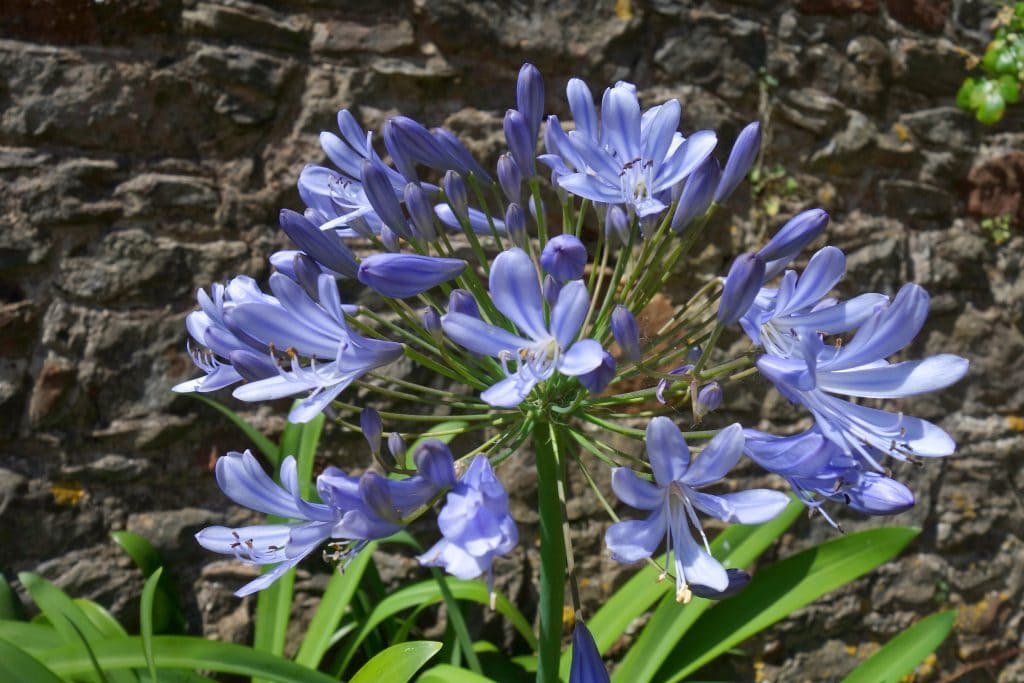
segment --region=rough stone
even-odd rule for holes
[[[409,49],[415,46],[415,36],[412,24],[406,19],[400,19],[393,22],[370,26],[348,21],[333,21],[319,22],[314,25],[311,49],[315,54],[334,55],[365,52],[383,54]]]

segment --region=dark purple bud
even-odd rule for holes
[[[872,515],[888,515],[900,513],[912,507],[915,503],[914,495],[906,486],[896,480],[878,473],[869,471],[861,473],[856,483],[843,489],[841,494],[848,506],[865,514]]]
[[[552,276],[549,274],[545,276],[543,283],[543,295],[549,306],[553,308],[556,303],[562,288],[562,285]]]
[[[323,270],[316,261],[304,253],[300,252],[295,255],[293,260],[292,267],[294,279],[306,292],[315,302],[319,299],[319,277],[323,274]]]
[[[419,179],[415,169],[415,160],[409,156],[407,148],[400,143],[396,138],[395,127],[392,120],[389,120],[384,123],[383,130],[384,143],[393,163],[403,177],[410,182],[415,182]]]
[[[440,316],[436,310],[432,307],[428,307],[423,313],[422,322],[423,326],[435,341],[439,341],[443,338]]]
[[[516,203],[520,202],[521,194],[522,176],[512,157],[508,153],[504,153],[499,156],[497,164],[497,171],[498,181],[503,191],[509,202]]]
[[[404,465],[406,452],[406,445],[404,440],[398,432],[392,432],[387,439],[388,450],[394,459],[398,462]]]
[[[829,215],[823,209],[817,208],[802,212],[789,220],[769,241],[757,254],[767,263],[765,279],[770,279],[780,272],[824,230],[828,223]]]
[[[617,365],[613,356],[606,351],[603,354],[601,364],[596,369],[578,377],[579,381],[591,394],[596,395],[602,393],[614,378],[616,373]]]
[[[757,254],[747,253],[737,257],[733,263],[726,279],[719,304],[717,316],[720,325],[733,325],[747,312],[754,300],[764,280],[765,266],[764,262]]]
[[[400,250],[400,238],[386,225],[381,227],[380,238],[381,243],[388,252],[395,253]]]
[[[531,137],[529,125],[525,118],[519,111],[509,109],[506,113],[504,121],[504,133],[512,156],[522,175],[527,178],[533,178],[535,174],[534,152],[535,148],[536,135]]]
[[[640,360],[641,355],[638,324],[633,314],[623,305],[617,304],[613,309],[611,316],[611,328],[615,339],[622,350],[624,358],[632,362],[636,362]]]
[[[433,206],[418,183],[408,183],[404,189],[404,198],[406,207],[418,237],[428,241],[432,241],[438,238],[434,222],[434,213]]]
[[[383,168],[375,162],[364,161],[361,170],[361,178],[365,194],[375,212],[382,221],[396,233],[402,237],[408,239],[412,237],[394,189]]]
[[[276,376],[280,374],[277,366],[268,354],[259,354],[243,349],[229,351],[228,359],[235,370],[247,381],[256,381]]]
[[[526,229],[526,222],[525,215],[521,207],[515,203],[510,203],[506,211],[505,224],[507,233],[514,244],[519,247],[525,249],[527,244],[528,236]]]
[[[400,522],[400,515],[395,505],[388,487],[388,480],[375,472],[369,470],[361,476],[358,485],[358,493],[368,508],[375,514],[383,520],[396,523]]]
[[[446,170],[452,166],[452,160],[444,148],[427,129],[413,119],[403,116],[398,116],[389,120],[385,126],[385,144],[393,158],[395,156],[388,144],[388,131],[390,131],[391,144],[395,146],[403,157],[438,170]],[[407,178],[412,181],[417,178]]]
[[[758,122],[752,122],[741,131],[735,142],[730,154],[714,195],[714,201],[719,204],[726,200],[743,180],[756,159],[760,145],[760,126]]]
[[[700,346],[692,346],[687,352],[687,359],[690,363],[694,364],[698,361],[702,354],[702,350]]]
[[[447,445],[438,439],[431,439],[425,441],[416,448],[413,457],[418,473],[435,486],[440,489],[453,487],[456,482],[453,457]]]
[[[375,454],[379,453],[382,439],[382,420],[378,412],[370,406],[362,410],[360,416],[360,423],[363,434],[370,447],[371,453]]]
[[[542,77],[538,69],[530,63],[524,63],[519,73],[517,83],[517,108],[524,116],[531,132],[533,141],[537,139],[544,111],[545,90]]]
[[[465,183],[460,175],[452,170],[448,170],[443,177],[443,187],[446,198],[452,210],[460,222],[465,223],[469,221],[469,212],[468,195]]]
[[[552,237],[544,247],[540,259],[543,269],[561,283],[582,278],[587,261],[587,251],[582,242],[576,236],[565,234]]]
[[[464,175],[472,174],[484,185],[488,186],[494,182],[489,175],[480,165],[458,137],[450,130],[443,128],[434,128],[432,132],[439,145],[447,152],[453,166]]]
[[[569,683],[610,683],[610,678],[602,660],[600,652],[592,635],[583,622],[579,621],[575,625],[572,638],[573,644],[569,679]]]
[[[671,225],[672,229],[677,232],[684,230],[694,219],[704,215],[712,203],[713,194],[718,183],[720,173],[718,161],[710,155],[685,181]]]
[[[280,223],[283,230],[299,248],[328,269],[348,277],[355,277],[358,268],[353,254],[333,232],[324,232],[302,215],[288,209],[283,209],[280,214]]]
[[[717,591],[707,586],[691,583],[689,587],[694,596],[711,600],[720,600],[730,597],[743,589],[751,581],[751,576],[743,570],[734,568],[726,569],[729,583],[725,590],[721,591]]]
[[[452,290],[449,296],[449,303],[448,308],[449,312],[454,312],[471,316],[480,319],[480,313],[478,304],[472,294],[466,290],[457,288]]]
[[[698,393],[696,403],[696,418],[699,420],[705,415],[715,410],[721,406],[723,399],[723,391],[721,385],[716,381],[712,381],[702,387]]]
[[[606,238],[610,243],[616,240],[624,246],[628,246],[630,239],[630,222],[629,217],[625,210],[619,205],[611,205],[606,212],[605,232]]]
[[[672,383],[671,380],[662,378],[658,383],[656,387],[656,399],[663,405],[667,403],[664,394]],[[693,371],[694,365],[690,364],[686,364],[669,372],[668,374],[683,376]],[[693,363],[697,362],[694,358]]]
[[[358,281],[385,295],[394,298],[408,298],[419,294],[460,275],[465,268],[466,262],[462,260],[400,253],[373,254],[363,259],[358,270]]]

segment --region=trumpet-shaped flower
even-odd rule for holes
[[[497,358],[502,362],[507,377],[482,393],[481,398],[491,405],[499,407],[514,407],[520,404],[538,383],[547,379],[556,372],[576,377],[590,372],[602,364],[604,352],[600,344],[592,339],[576,340],[584,321],[589,304],[589,297],[585,284],[579,280],[571,281],[563,287],[551,312],[550,325],[545,322],[544,304],[537,271],[532,260],[522,249],[513,248],[498,255],[492,265],[489,281],[490,294],[496,307],[526,336],[521,336],[472,316],[450,310],[442,319],[443,330],[452,340],[471,351]],[[515,371],[509,368],[510,361],[517,364]]]
[[[744,434],[738,423],[721,430],[695,460],[691,460],[690,452],[682,433],[671,420],[665,417],[656,417],[649,423],[646,434],[647,451],[654,477],[653,483],[638,476],[627,467],[613,469],[612,487],[618,497],[633,508],[651,511],[647,519],[618,522],[607,529],[605,539],[613,557],[621,562],[634,562],[652,556],[662,539],[666,539],[666,552],[671,548],[674,558],[678,601],[687,602],[692,594],[689,583],[713,592],[725,592],[731,584],[727,571],[712,555],[695,510],[725,521],[751,524],[764,522],[776,516],[789,502],[784,494],[763,488],[718,495],[703,492],[697,489],[718,481],[737,463],[743,452]],[[693,539],[691,524],[701,537],[704,547]]]

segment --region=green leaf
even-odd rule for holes
[[[345,648],[339,658],[341,664],[339,670],[344,671],[363,639],[379,624],[390,617],[407,609],[415,608],[423,604],[432,604],[442,601],[441,591],[433,580],[422,582],[405,587],[387,596],[375,605],[365,619],[361,622],[359,631],[345,643]],[[505,616],[527,641],[531,648],[536,646],[536,640],[530,624],[525,618],[508,600],[505,596],[499,593],[496,597],[496,610]],[[486,584],[476,581],[449,580],[449,587],[455,598],[462,600],[471,600],[485,605],[489,604],[490,598]]]
[[[267,458],[275,472],[279,467],[282,457],[279,449],[275,444],[257,430],[242,417],[227,407],[200,394],[193,392],[188,395],[212,407],[221,413],[240,429],[252,443]]]
[[[405,683],[411,679],[419,669],[441,649],[442,644],[434,641],[410,641],[389,647],[373,657],[353,676],[349,683],[375,683],[386,680],[390,683]]]
[[[59,647],[67,641],[50,625],[15,621],[0,620],[0,638],[18,645],[33,654],[39,651]]]
[[[153,652],[153,613],[155,597],[158,585],[163,569],[159,568],[147,579],[141,596],[140,617],[140,627],[143,652],[152,682],[158,680]]]
[[[894,638],[868,659],[858,666],[850,675],[843,679],[843,683],[898,683],[905,675],[909,674],[931,653],[938,648],[948,635],[958,614],[952,610],[932,615],[916,623],[906,631]]]
[[[1015,103],[1019,101],[1019,84],[1015,78],[1011,76],[1004,76],[997,80],[998,91],[1003,100],[1008,103]]]
[[[22,681],[36,683],[64,683],[59,677],[30,654],[4,639],[0,637],[0,680],[7,681]]]
[[[956,102],[959,107],[966,110],[972,110],[973,93],[976,86],[976,81],[972,78],[966,78],[958,91],[956,98]]]
[[[921,530],[912,528],[880,528],[847,535],[826,542],[797,554],[759,571],[737,599],[724,601],[716,606],[687,632],[656,675],[657,680],[671,682],[680,680],[725,651],[828,592],[860,577],[898,554]]]
[[[343,573],[339,571],[333,574],[307,630],[295,658],[295,662],[314,669],[317,668],[332,642],[332,634],[336,630],[362,579],[368,563],[372,562],[372,556],[377,544],[374,542],[367,545],[351,562]]]
[[[338,683],[334,679],[279,656],[263,653],[244,646],[186,636],[154,636],[152,643],[152,655],[160,664],[160,669],[175,669],[202,670],[256,677],[279,683]],[[93,653],[105,672],[147,667],[140,637],[127,637],[102,640],[92,643]],[[92,665],[87,654],[78,646],[65,646],[39,654],[38,659],[45,661],[54,673],[69,678],[79,677],[92,671]]]
[[[56,631],[76,653],[85,655],[88,662],[88,655],[86,651],[105,638],[105,634],[94,624],[84,610],[71,599],[68,595],[51,583],[36,575],[25,572],[18,575],[19,580]],[[110,683],[129,682],[136,680],[130,672],[119,672],[109,678]],[[51,660],[44,657],[44,661],[51,665]]]
[[[450,443],[457,434],[453,432],[462,430],[469,426],[469,422],[462,420],[451,420],[438,423],[434,425],[414,441],[407,451],[407,453],[412,453],[423,443],[428,440],[433,439],[439,440],[445,443]]]
[[[662,664],[671,654],[680,640],[706,610],[715,605],[715,601],[697,598],[684,606],[676,602],[672,582],[666,581],[659,586],[664,596],[645,627],[624,658],[614,675],[615,681],[643,681],[652,679]],[[720,534],[712,544],[712,552],[726,567],[747,567],[785,532],[806,507],[798,501],[793,500],[775,519],[761,525],[732,525]],[[622,633],[628,623],[619,615],[606,631],[603,623],[598,623],[603,638],[597,643],[602,652],[614,641],[612,629],[622,626],[618,633]],[[732,601],[744,601],[746,589]],[[658,574],[652,566],[647,579],[652,579]],[[616,605],[612,607],[627,612],[629,607]],[[592,632],[595,619],[588,622]],[[645,606],[638,614],[646,610]]]
[[[418,683],[492,683],[493,679],[473,672],[468,670],[456,667],[446,664],[441,664],[424,671],[417,680]]]
[[[111,637],[126,636],[127,633],[121,624],[102,606],[92,601],[83,599],[73,599],[73,603],[79,607],[93,625],[96,627],[103,637]]]
[[[169,572],[163,571],[161,574],[154,598],[153,613],[153,627],[155,633],[170,634],[180,634],[185,632],[187,623],[181,607],[173,580]],[[137,534],[126,531],[116,531],[111,533],[111,537],[126,551],[147,579],[164,566],[163,558],[147,539]]]
[[[0,573],[0,620],[24,620],[25,616],[20,601],[4,576]]]
[[[314,493],[315,489],[313,485],[312,474],[317,449],[325,422],[325,415],[321,413],[303,425],[298,451],[296,455],[297,465],[297,473],[300,489],[304,497],[309,497]]]

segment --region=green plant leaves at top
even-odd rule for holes
[[[787,558],[759,571],[741,594],[714,607],[689,630],[656,674],[655,679],[669,683],[681,680],[725,651],[826,593],[854,580],[898,554],[921,530],[913,528],[881,528],[854,533],[831,540]]]
[[[140,617],[140,627],[143,650],[150,676],[153,681],[158,680],[152,646],[153,634],[153,615],[154,601],[158,583],[162,574],[162,568],[160,568],[147,579],[141,596]]]
[[[492,679],[465,669],[460,668],[447,664],[442,664],[433,667],[423,672],[416,681],[419,683],[491,683]]]
[[[948,635],[956,618],[956,611],[948,611],[932,615],[918,622],[903,633],[895,637],[846,677],[842,683],[897,683],[908,674],[942,643]]]
[[[4,576],[0,573],[0,620],[22,620],[25,618],[20,602]]]
[[[373,657],[351,678],[349,683],[377,683],[384,680],[390,683],[405,683],[411,679],[419,669],[441,649],[442,643],[433,641],[410,641],[388,647]]]
[[[0,637],[0,680],[7,681],[22,681],[36,683],[63,683],[62,679],[51,671],[33,656],[4,639]]]
[[[160,572],[160,578],[155,590],[153,608],[153,633],[164,634],[177,634],[184,633],[186,629],[186,622],[173,581],[168,572]],[[147,579],[163,567],[163,559],[158,552],[146,538],[129,531],[116,531],[111,533],[112,539],[122,547]]]

